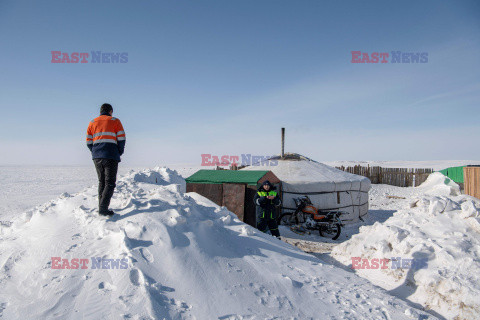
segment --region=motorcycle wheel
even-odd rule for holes
[[[292,213],[284,213],[278,218],[277,223],[279,225],[293,225],[298,224],[298,219],[295,215],[295,218],[293,218]]]
[[[324,227],[319,228],[319,232],[320,236],[328,238],[332,238],[330,239],[335,240],[340,236],[341,230],[341,225],[337,223],[337,224],[332,225],[332,228],[329,230],[328,228]]]

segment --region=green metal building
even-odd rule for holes
[[[460,166],[458,167],[452,167],[441,170],[439,172],[450,178],[452,180],[457,183],[464,183],[464,169],[462,169],[466,166]]]

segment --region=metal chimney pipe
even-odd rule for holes
[[[281,157],[283,160],[284,156],[284,152],[285,136],[285,128],[281,128]]]

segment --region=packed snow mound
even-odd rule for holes
[[[165,181],[178,182],[176,174],[166,169],[135,172],[119,179],[111,206],[118,214],[109,219],[97,215],[96,208],[98,202],[97,191],[94,186],[74,195],[66,194],[32,210],[16,220],[12,225],[0,227],[0,318],[5,319],[33,318],[90,319],[307,319],[319,318],[368,319],[375,318],[398,319],[406,317],[416,319],[434,319],[430,315],[413,308],[354,274],[328,264],[266,234],[262,233],[238,220],[234,214],[195,193],[182,194],[178,183],[164,185]]]
[[[460,186],[452,180],[439,172],[435,172],[430,174],[425,182],[421,184],[418,188],[428,195],[457,196],[461,194],[460,190]]]
[[[120,179],[122,181],[127,181],[132,180],[136,182],[148,183],[153,184],[161,185],[178,184],[182,192],[185,192],[185,180],[176,170],[172,170],[168,168],[164,167],[156,167],[153,169],[145,169],[139,172],[132,170],[131,172]]]
[[[411,202],[410,207],[399,210],[383,223],[377,222],[371,226],[360,227],[360,233],[333,249],[332,255],[343,264],[353,266],[355,257],[360,257],[360,268],[357,273],[390,291],[394,295],[406,298],[422,305],[427,309],[431,309],[449,319],[479,319],[480,313],[480,236],[479,200],[468,196],[449,197],[445,196],[430,196],[426,195]],[[371,261],[375,259],[389,259],[388,268],[372,268]],[[442,194],[445,190],[436,188],[435,177],[428,182],[432,184],[434,192]],[[400,261],[413,258],[403,266],[392,260]],[[433,191],[428,186],[425,190]]]

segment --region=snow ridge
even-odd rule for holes
[[[352,273],[325,263],[289,245],[244,224],[231,212],[194,193],[183,194],[185,181],[176,172],[166,168],[157,168],[128,174],[119,179],[111,207],[119,214],[110,219],[98,216],[96,209],[98,198],[94,186],[74,195],[66,194],[32,210],[15,220],[11,226],[0,225],[0,317],[4,319],[32,318],[85,319],[243,319],[400,319],[430,319],[435,318],[412,307]],[[52,257],[67,259],[68,266],[73,266],[73,259],[89,259],[88,268],[56,269]],[[125,260],[129,263],[126,269],[112,268],[113,262],[106,265],[110,268],[93,269],[92,257],[106,262]]]

